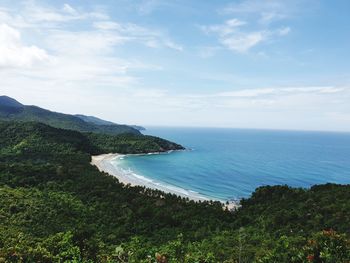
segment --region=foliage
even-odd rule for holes
[[[308,190],[292,188],[285,186],[265,186],[257,189],[250,198],[241,201],[241,206],[235,213],[224,210],[220,202],[196,202],[173,195],[140,187],[131,187],[120,184],[116,178],[100,172],[89,163],[91,154],[114,152],[133,153],[182,149],[179,145],[155,137],[136,135],[111,135],[87,133],[58,129],[39,123],[0,122],[0,262],[169,262],[204,263],[227,262],[349,262],[350,186],[330,184],[315,186]]]
[[[118,135],[114,136],[94,133],[90,133],[85,135],[91,143],[97,147],[101,152],[105,152],[109,153],[113,152],[129,154],[132,153],[146,153],[163,152],[175,150],[183,150],[184,148],[180,145],[157,137],[145,135],[123,134]]]

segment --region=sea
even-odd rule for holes
[[[166,154],[152,154],[137,156],[126,156],[114,164],[122,170],[159,185],[166,189],[180,189],[187,193],[195,193],[213,200],[228,201],[249,197],[257,187],[268,185],[288,185],[294,187],[308,188],[316,184],[334,183],[341,184],[350,184],[350,133],[297,131],[209,128],[150,127],[143,133],[164,138],[183,145],[188,150],[182,151],[176,151]]]

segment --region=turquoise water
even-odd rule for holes
[[[264,185],[270,185],[285,184],[296,187],[309,187],[315,184],[330,183],[350,184],[350,133],[306,132],[228,129],[180,128],[149,128],[145,133],[175,141],[192,150],[158,155],[132,156],[125,158],[120,164],[123,168],[171,187],[174,186],[199,193],[210,198],[222,200],[232,200],[247,197],[258,187]]]

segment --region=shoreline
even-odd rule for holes
[[[227,204],[224,200],[219,200],[204,196],[199,193],[161,182],[136,174],[131,171],[124,171],[111,163],[117,159],[121,159],[132,154],[126,154],[110,153],[95,156],[91,156],[91,160],[90,164],[97,167],[100,172],[104,172],[108,174],[117,178],[119,182],[125,185],[138,186],[143,186],[150,189],[159,190],[168,193],[175,194],[175,195],[195,201],[208,201],[212,200],[221,202],[223,204],[223,208],[232,211],[238,208],[239,204],[235,201],[231,201]],[[134,155],[164,154],[165,153],[147,153],[145,154],[133,154]]]

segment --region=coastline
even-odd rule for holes
[[[132,186],[144,186],[151,189],[160,190],[164,192],[170,193],[196,201],[208,201],[211,199],[201,195],[197,193],[177,187],[171,186],[166,185],[146,177],[136,174],[132,172],[123,171],[119,169],[111,163],[117,159],[124,158],[127,154],[114,154],[110,153],[91,157],[91,164],[96,166],[101,172],[107,173],[115,177],[122,183],[126,185],[129,184]],[[157,152],[153,154],[158,154]]]
[[[104,172],[115,177],[122,183],[126,185],[128,184],[132,186],[143,186],[151,189],[160,190],[164,192],[173,194],[196,201],[208,201],[212,200],[221,202],[224,206],[223,208],[231,211],[236,209],[240,206],[236,202],[231,201],[227,205],[225,201],[212,199],[204,196],[196,192],[171,185],[168,185],[134,173],[130,171],[123,171],[122,169],[118,169],[117,166],[112,164],[112,162],[129,155],[125,154],[112,153],[108,154],[104,154],[95,156],[91,156],[91,164],[97,167],[99,171]],[[158,153],[151,153],[154,154],[160,154]]]

